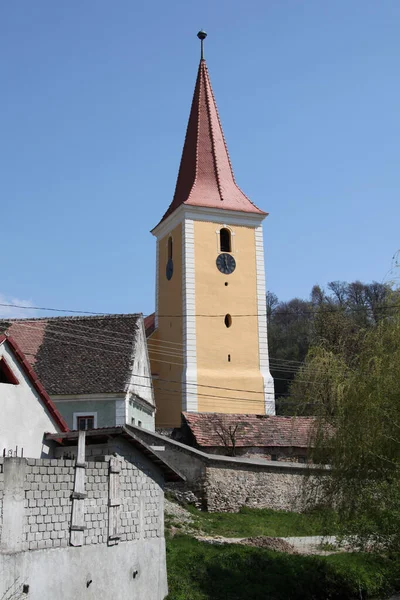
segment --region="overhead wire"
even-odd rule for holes
[[[278,311],[277,315],[303,316],[307,314],[317,314],[322,312],[327,313],[336,313],[341,311],[354,312],[373,310],[389,310],[400,309],[400,304],[371,307],[367,306],[358,307],[342,306],[332,306],[332,309],[322,305],[312,309],[301,310],[297,313],[293,311]],[[78,314],[96,316],[107,316],[108,312],[100,312],[66,309],[62,309],[50,307],[42,307],[25,305],[21,305],[10,303],[0,303],[0,306],[28,310],[37,310],[64,313]],[[227,314],[213,314],[191,313],[181,314],[158,314],[157,318],[181,318],[187,316],[196,317],[219,318],[224,318]],[[266,317],[271,314],[267,310],[266,312],[242,314],[231,314],[232,317]]]
[[[126,332],[116,332],[127,340],[125,345],[122,340],[115,340],[115,335],[109,336],[103,333],[104,330],[95,330],[91,327],[84,327],[89,333],[78,336],[82,329],[81,325],[77,326],[71,322],[62,322],[49,320],[48,325],[49,328],[56,327],[50,331],[56,333],[60,328],[67,335],[71,337],[80,337],[83,339],[87,339],[95,343],[97,342],[106,343],[118,347],[132,347],[132,332],[130,335]],[[150,351],[154,350],[160,353],[159,350],[163,350],[166,354],[181,356],[191,356],[182,349],[169,348],[164,342],[158,343],[158,339],[153,340],[147,340],[147,345]],[[274,365],[276,371],[281,366],[288,366],[283,370],[290,370],[290,367],[297,368],[297,365],[301,366],[305,365],[305,361],[298,361],[291,359],[285,359],[274,357],[270,357],[270,366]],[[42,320],[36,320],[25,319],[17,321],[17,326],[27,327],[29,323],[36,330],[35,324]],[[71,331],[78,333],[70,333]],[[112,330],[106,330],[112,332]]]
[[[106,347],[91,346],[87,344],[81,344],[77,342],[69,340],[63,340],[63,344],[72,344],[72,345],[98,351],[101,351],[118,355],[122,355],[122,350],[113,350]],[[53,340],[57,339],[57,336],[79,339],[80,340],[87,340],[94,343],[97,341],[86,336],[79,336],[74,334],[70,334],[65,332],[61,332],[46,330],[46,335],[52,336]],[[223,389],[226,391],[235,391],[249,393],[260,393],[253,390],[249,390],[230,388],[219,386],[213,386],[205,385],[202,387],[209,387],[215,389]],[[156,357],[155,360],[159,363],[164,363],[169,365],[184,366],[184,363],[177,363],[169,361],[165,361]],[[20,325],[29,329],[38,329],[25,323],[18,323]],[[275,377],[274,379],[284,381],[291,381],[291,379]],[[310,381],[305,383],[315,384],[315,382]],[[114,347],[118,348],[118,344],[113,344]],[[190,384],[198,386],[203,384]],[[165,381],[171,381],[170,379]]]

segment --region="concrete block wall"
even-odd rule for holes
[[[23,509],[22,540],[18,547],[20,551],[65,547],[69,545],[71,519],[75,474],[75,461],[67,459],[18,459],[17,470],[23,469]],[[148,467],[135,464],[122,457],[118,457],[121,467],[118,475],[120,496],[117,528],[120,542],[157,537],[163,537],[163,487],[159,477],[155,476]],[[84,523],[83,545],[103,544],[108,542],[109,485],[109,461],[106,456],[104,461],[86,462],[85,475]],[[4,482],[4,461],[14,461],[6,458],[0,460],[0,542],[3,510]],[[132,460],[137,462],[137,457],[132,455]]]
[[[124,600],[128,598],[145,598],[149,600],[162,600],[168,594],[164,532],[164,480],[161,471],[139,451],[122,440],[109,447],[107,455],[102,455],[82,456],[73,450],[56,459],[32,459],[10,458],[0,459],[0,598],[6,599],[28,597],[32,600],[85,598],[89,600]]]
[[[24,536],[21,551],[64,546],[68,545],[72,503],[71,498],[75,472],[72,460],[64,461],[37,459],[27,459],[24,487]]]
[[[2,531],[3,515],[3,502],[4,482],[3,463],[3,459],[0,459],[0,540],[1,538]]]

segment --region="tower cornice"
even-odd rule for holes
[[[230,225],[241,225],[255,228],[261,225],[268,213],[248,213],[218,208],[202,207],[196,207],[184,204],[182,205],[150,231],[157,238],[162,238],[175,228],[178,224],[186,220],[221,223],[226,223]]]

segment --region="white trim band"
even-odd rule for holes
[[[260,371],[262,375],[264,383],[264,394],[265,414],[271,415],[275,415],[275,396],[273,379],[270,373],[269,366],[267,327],[266,302],[265,270],[264,265],[264,254],[262,226],[260,225],[255,230],[256,264],[257,292],[258,333],[259,343],[259,353]]]
[[[194,221],[190,219],[185,219],[182,225],[182,280],[183,284],[182,288],[183,312],[182,324],[184,359],[184,365],[182,375],[182,411],[198,412],[197,382],[196,328],[195,309],[195,266],[194,243]]]

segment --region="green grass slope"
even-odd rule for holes
[[[362,554],[351,554],[331,556],[326,558],[284,554],[258,548],[233,545],[208,545],[186,536],[177,536],[173,538],[167,537],[167,562],[169,585],[169,600],[329,600],[362,599],[374,597],[386,597],[400,582],[399,566],[381,557]]]

